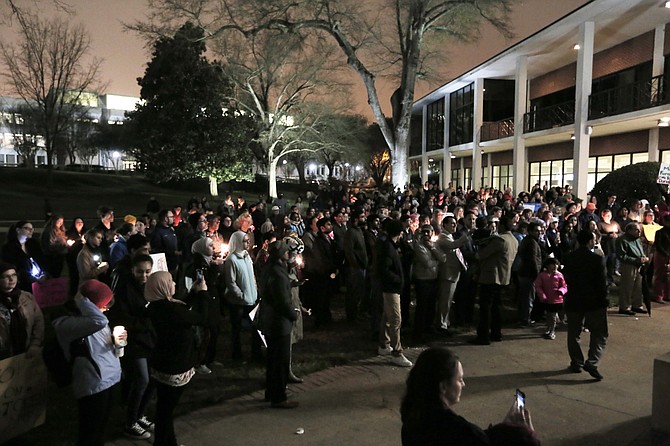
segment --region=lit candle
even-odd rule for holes
[[[75,243],[75,241],[70,239],[68,239],[66,243],[68,247],[70,247],[74,245]]]
[[[438,236],[437,235],[433,235],[433,237],[432,235],[430,239],[431,241],[432,242],[436,242],[438,240]]]
[[[297,255],[295,261],[298,266],[303,266],[303,259],[301,255]]]

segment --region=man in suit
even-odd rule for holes
[[[442,222],[442,231],[439,236],[436,244],[437,248],[445,254],[446,258],[446,262],[440,264],[438,273],[439,293],[438,299],[439,321],[440,325],[438,328],[439,332],[446,335],[450,334],[448,330],[449,324],[449,315],[457,283],[461,272],[467,269],[467,265],[461,252],[460,247],[464,246],[469,240],[468,234],[464,234],[458,239],[454,241],[454,235],[457,229],[457,223],[453,214],[447,213]]]
[[[567,342],[570,359],[570,370],[576,373],[581,372],[582,368],[598,381],[604,378],[598,370],[598,365],[604,351],[608,335],[607,312],[608,303],[607,294],[606,269],[604,258],[592,252],[596,242],[595,234],[588,230],[581,230],[577,237],[579,248],[565,257],[563,272],[568,288],[564,301],[565,308],[568,319],[568,333]],[[587,360],[585,361],[580,345],[580,339],[585,323],[590,331],[590,340]]]
[[[503,288],[509,285],[511,277],[511,268],[518,249],[518,242],[511,232],[513,226],[512,214],[507,214],[501,219],[499,234],[492,236],[488,242],[480,247],[477,256],[479,260],[480,270],[478,281],[480,285],[480,314],[477,337],[470,342],[479,345],[489,345],[491,341],[502,342],[501,325],[501,295]]]

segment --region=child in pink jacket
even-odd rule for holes
[[[535,287],[536,293],[540,301],[544,303],[547,314],[547,321],[545,337],[552,340],[556,338],[555,331],[556,325],[559,318],[558,313],[562,311],[563,305],[563,297],[567,292],[567,286],[564,277],[558,270],[559,262],[554,258],[549,258],[544,262],[542,271],[539,273],[535,281]]]

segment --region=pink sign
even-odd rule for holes
[[[69,299],[69,279],[65,277],[48,279],[41,283],[36,281],[32,285],[32,292],[39,307],[43,308],[63,304]]]

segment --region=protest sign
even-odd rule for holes
[[[47,379],[46,370],[39,354],[28,360],[23,353],[0,361],[0,440],[5,441],[30,430],[44,423],[46,412],[46,395]]]

